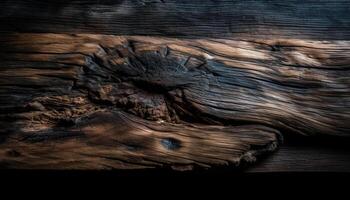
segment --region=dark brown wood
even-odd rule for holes
[[[235,1],[229,0],[193,0],[189,1],[185,0],[82,0],[67,1],[61,0],[54,1],[36,0],[6,0],[0,2],[0,15],[1,31],[68,33],[91,33],[121,35],[153,35],[193,37],[233,37],[270,38],[314,39],[318,40],[327,39],[337,40],[344,39],[350,39],[350,2],[346,0],[270,0],[266,1],[256,0]]]
[[[293,138],[287,137],[284,144],[280,148],[280,149],[271,155],[261,159],[255,164],[248,167],[245,171],[250,173],[263,172],[350,172],[350,158],[349,156],[350,152],[349,139],[339,138],[328,138],[330,137],[323,138],[307,137],[309,138],[301,137],[297,137]]]
[[[298,1],[179,1],[97,1],[86,0],[49,2],[40,0],[26,1],[0,1],[0,168],[73,169],[108,169],[171,168],[179,170],[225,166],[238,166],[245,162],[254,162],[261,157],[261,162],[246,170],[251,172],[272,171],[349,171],[348,144],[340,138],[350,136],[350,23],[350,3],[344,0]],[[288,137],[285,145],[272,157],[263,157],[279,147],[285,134],[298,136],[296,142],[290,144]],[[330,146],[326,144],[315,145],[320,137],[336,141]],[[312,136],[309,143],[297,145],[306,139],[297,135]]]
[[[278,144],[280,131],[309,135],[317,134],[346,136],[349,132],[348,116],[350,103],[348,62],[349,43],[345,41],[278,40],[198,39],[180,39],[157,37],[91,35],[41,34],[5,34],[1,46],[1,94],[3,101],[0,108],[8,112],[0,115],[4,141],[1,146],[2,165],[13,168],[117,168],[172,167],[178,169],[185,169],[197,166],[206,168],[219,165],[236,165],[243,161],[254,161],[257,155],[275,150]]]

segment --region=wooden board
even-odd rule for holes
[[[92,0],[56,1],[34,0],[13,0],[0,2],[0,15],[1,31],[39,32],[62,33],[91,33],[121,35],[153,35],[199,37],[235,37],[274,38],[314,39],[318,40],[327,39],[350,39],[350,2],[346,0],[309,0],[305,1],[295,0],[271,0],[267,1],[253,0],[240,1],[222,0],[217,1],[205,0],[196,0],[192,1],[180,0],[104,0],[96,1]]]
[[[233,167],[263,159],[247,170],[252,172],[271,171],[348,171],[350,162],[347,157],[349,142],[340,138],[350,136],[350,33],[349,1],[216,1],[99,1],[61,1],[54,3],[16,0],[0,2],[0,110],[0,168],[73,169],[111,169],[168,168],[183,170],[198,168]],[[285,134],[298,135],[295,140],[289,138],[276,154]],[[313,136],[307,140],[299,135]],[[321,142],[327,140],[333,140],[332,144]]]

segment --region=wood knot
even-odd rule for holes
[[[179,140],[172,138],[165,138],[161,140],[161,142],[162,146],[169,150],[176,150],[180,148],[181,146],[181,142]]]

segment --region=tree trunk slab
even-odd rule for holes
[[[161,167],[182,170],[223,166],[238,166],[243,162],[253,163],[260,156],[276,150],[282,141],[282,134],[334,136],[350,136],[350,74],[350,42],[346,40],[278,39],[254,39],[241,37],[199,38],[186,38],[155,36],[140,36],[88,34],[12,33],[2,33],[0,40],[0,107],[2,111],[0,115],[0,166],[4,168],[69,169],[132,169]]]

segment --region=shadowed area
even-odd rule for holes
[[[131,35],[171,36],[184,37],[230,37],[263,38],[267,39],[280,38],[331,40],[350,40],[350,3],[346,0],[321,0],[317,1],[289,0],[282,1],[276,0],[269,1],[251,0],[243,1],[221,0],[195,0],[191,1],[181,0],[103,0],[97,1],[91,0],[57,1],[31,0],[6,0],[0,2],[0,22],[2,26],[1,32],[41,32],[64,33],[91,33],[98,34]]]

